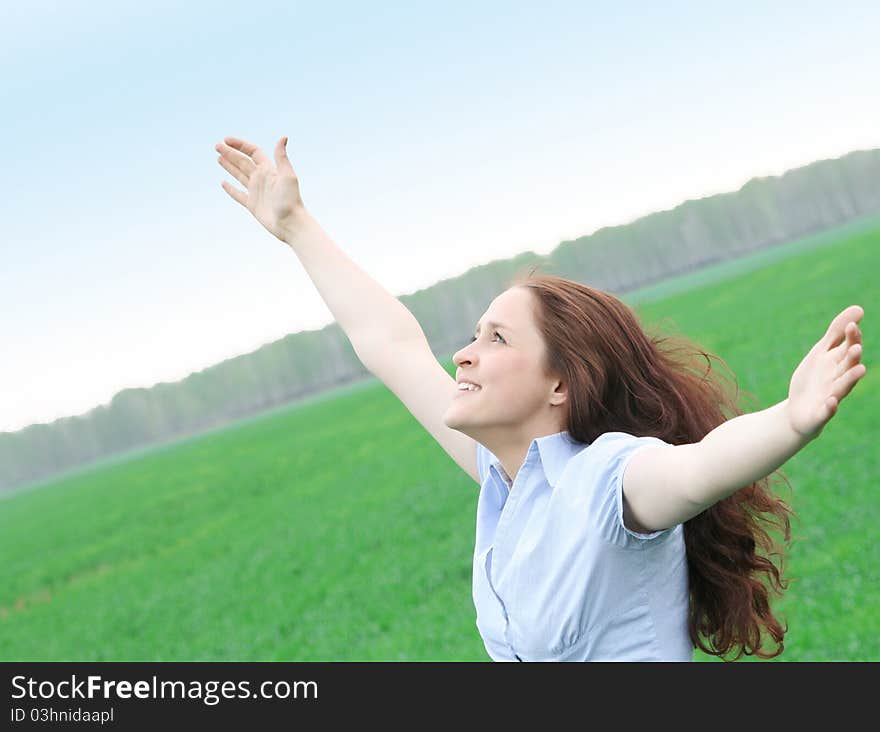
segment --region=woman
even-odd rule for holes
[[[854,304],[840,313],[794,371],[787,399],[763,411],[742,415],[732,396],[695,363],[710,356],[684,342],[647,335],[628,306],[609,294],[560,277],[524,275],[492,301],[470,344],[456,353],[457,379],[453,380],[435,358],[414,315],[351,261],[305,209],[283,136],[275,146],[274,164],[255,144],[231,136],[217,144],[218,162],[246,188],[244,192],[223,181],[223,189],[296,253],[365,367],[387,385],[460,467],[480,485],[472,584],[478,627],[493,660],[691,660],[694,647],[722,657],[733,651],[770,658],[782,653],[784,630],[771,612],[762,573],[779,593],[786,585],[771,559],[777,546],[759,522],[780,527],[788,541],[790,508],[770,491],[767,477],[818,435],[867,369],[860,361],[862,308]],[[764,630],[779,646],[773,653],[762,648]]]

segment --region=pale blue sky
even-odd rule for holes
[[[171,381],[299,330],[322,327],[333,319],[296,258],[220,188],[222,179],[238,184],[217,163],[214,145],[227,134],[251,139],[268,152],[284,133],[306,205],[343,249],[396,296],[409,293],[479,264],[529,249],[544,254],[569,239],[695,198],[735,189],[753,176],[774,174],[813,161],[880,146],[880,104],[876,90],[880,3],[547,2],[539,3],[126,2],[29,2],[4,12],[0,32],[0,125],[4,146],[0,215],[0,385],[0,431],[85,412],[125,388]]]

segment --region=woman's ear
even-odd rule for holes
[[[557,381],[553,394],[551,396],[551,405],[561,405],[566,401],[568,392],[566,386],[561,381]]]

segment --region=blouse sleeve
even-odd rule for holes
[[[662,537],[669,535],[676,527],[672,527],[648,533],[636,532],[625,526],[623,519],[623,499],[622,484],[623,476],[630,459],[640,450],[655,447],[672,446],[659,438],[648,436],[638,437],[622,432],[608,432],[599,436],[584,453],[586,458],[584,466],[589,481],[593,482],[594,498],[599,531],[604,540],[624,549],[641,549],[662,542]]]
[[[486,477],[488,470],[490,461],[488,451],[481,443],[475,441],[476,449],[477,467],[481,485],[485,482]]]

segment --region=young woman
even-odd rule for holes
[[[771,658],[782,652],[784,630],[771,612],[762,573],[778,593],[787,587],[772,559],[779,549],[761,523],[780,528],[789,541],[791,509],[768,488],[768,476],[817,436],[867,370],[860,362],[862,308],[854,304],[840,312],[794,372],[786,399],[765,410],[744,415],[724,387],[695,364],[707,354],[685,342],[647,335],[630,309],[612,295],[560,277],[522,276],[490,303],[470,343],[455,354],[456,380],[438,363],[416,318],[337,247],[305,208],[283,136],[274,149],[274,164],[255,144],[229,136],[216,146],[219,163],[246,188],[244,192],[223,181],[225,191],[295,252],[366,368],[389,387],[459,466],[480,485],[473,572],[473,593],[479,630],[491,659],[512,661],[627,660],[691,661],[694,648],[723,657],[734,651]],[[779,645],[774,653],[762,649],[764,630]]]

